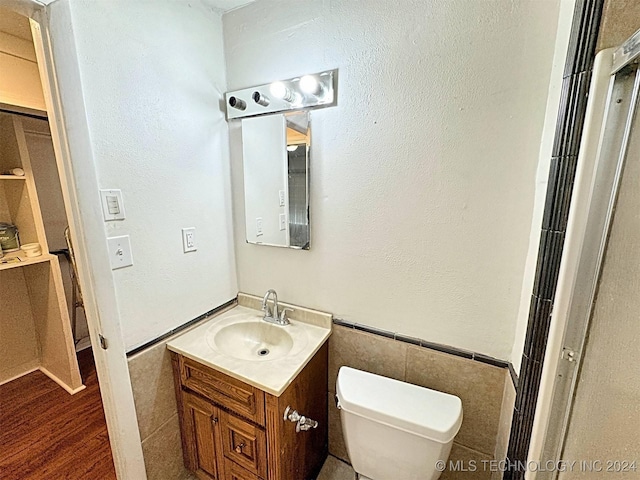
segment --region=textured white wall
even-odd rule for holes
[[[72,18],[89,133],[100,187],[122,189],[127,217],[124,221],[105,224],[105,236],[130,235],[134,266],[113,272],[124,339],[128,349],[140,345],[233,298],[237,291],[232,238],[227,128],[220,105],[225,83],[221,19],[218,12],[200,2],[151,2],[70,0]],[[181,227],[196,227],[198,252],[182,254]]]
[[[312,112],[311,205],[311,251],[296,251],[245,244],[241,146],[237,122],[230,126],[236,251],[240,290],[260,294],[272,287],[287,301],[328,310],[346,319],[510,360],[531,224],[538,158],[554,49],[558,1],[367,1],[261,0],[223,16],[228,87],[235,89],[330,68],[340,68],[338,107]]]

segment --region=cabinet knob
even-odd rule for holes
[[[217,424],[219,420],[218,417],[214,417],[212,420],[213,424]]]
[[[245,443],[240,443],[233,449],[238,453],[242,453],[243,448],[245,447]]]

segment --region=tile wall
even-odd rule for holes
[[[466,466],[473,459],[479,467],[477,472],[445,472],[441,478],[447,480],[462,478],[466,480],[496,480],[502,477],[496,472],[482,471],[482,460],[501,459],[505,458],[515,394],[512,378],[507,368],[487,363],[491,359],[466,352],[450,353],[434,349],[447,347],[436,346],[432,348],[421,346],[419,340],[398,336],[401,340],[386,332],[372,333],[343,323],[335,325],[330,341],[328,394],[329,398],[329,449],[331,454],[348,462],[338,411],[334,398],[336,377],[340,366],[345,365],[460,396],[463,403],[464,419],[461,429],[454,442],[450,459],[463,461]],[[170,337],[129,357],[129,367],[148,478],[152,480],[169,479],[184,480],[192,478],[183,465],[179,427],[170,356],[166,346]],[[259,308],[259,298],[239,295],[239,303],[252,308]],[[299,308],[294,315],[304,316],[306,321],[314,321],[318,313]]]
[[[472,459],[477,466],[477,472],[445,472],[441,478],[447,480],[462,478],[469,480],[495,480],[501,478],[500,472],[492,472],[488,464],[484,472],[482,460],[505,459],[512,412],[515,399],[515,388],[508,368],[479,361],[470,353],[467,357],[432,349],[411,343],[381,334],[375,334],[344,325],[334,325],[334,330],[330,339],[328,395],[329,399],[329,450],[332,455],[345,461],[349,461],[342,434],[339,412],[335,402],[335,384],[339,368],[344,365],[452,394],[461,398],[463,405],[463,422],[452,449],[450,460],[462,460],[467,467]]]
[[[568,48],[550,167],[535,277],[520,371],[520,382],[513,414],[508,455],[510,464],[527,461],[551,319],[551,314],[556,291],[581,140],[600,22],[604,0],[577,0],[575,4],[572,30]],[[509,480],[524,480],[525,471],[514,471],[506,472],[505,478]]]
[[[129,357],[128,363],[144,457],[148,480],[184,480],[192,478],[190,473],[184,468],[176,401],[174,390],[172,366],[169,352],[165,345],[175,336],[171,336]],[[175,335],[179,335],[212,318],[207,317]],[[218,315],[235,306],[234,304],[214,313]]]
[[[596,51],[608,48],[619,46],[626,40],[640,27],[640,3],[636,0],[605,0],[604,7]]]

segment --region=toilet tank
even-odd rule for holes
[[[436,466],[436,462],[448,460],[453,440],[462,422],[462,403],[458,397],[343,366],[338,375],[336,390],[341,416],[344,437],[349,457],[356,472],[374,480],[435,480],[441,475]]]

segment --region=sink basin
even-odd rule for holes
[[[168,342],[167,347],[172,351],[253,386],[277,397],[282,394],[317,351],[323,346],[330,335],[332,322],[331,315],[309,311],[314,323],[291,319],[291,323],[286,326],[274,325],[263,321],[264,312],[239,305],[214,317],[189,331]],[[254,297],[258,305],[262,298]]]
[[[291,335],[286,331],[286,327],[281,327],[260,320],[230,324],[209,333],[207,340],[211,347],[226,355],[242,360],[253,361],[263,361],[274,360],[287,355],[293,347],[294,343]]]

